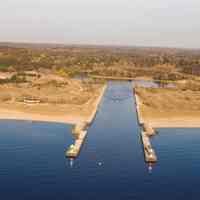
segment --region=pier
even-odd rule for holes
[[[136,110],[138,121],[139,124],[141,128],[141,138],[143,146],[144,154],[145,161],[149,163],[157,162],[157,157],[154,149],[152,148],[150,140],[150,137],[154,136],[156,133],[155,129],[149,124],[144,122],[141,114],[140,107],[141,103],[138,96],[134,90],[135,99],[136,109]]]
[[[81,129],[79,128],[84,128],[82,124],[80,125],[76,125],[74,129],[73,130],[74,132],[73,133],[75,137],[75,143],[71,145],[70,146],[66,152],[66,156],[71,158],[75,158],[79,155],[80,151],[85,139],[87,134],[87,130]]]
[[[152,163],[157,161],[157,157],[154,150],[151,145],[150,140],[146,133],[147,132],[141,131],[141,137],[143,145],[144,151],[144,153],[145,161],[149,163]]]
[[[151,125],[147,123],[143,123],[142,126],[142,127],[144,131],[147,136],[151,137],[155,135],[156,135],[156,131]]]
[[[139,125],[142,125],[144,123],[142,117],[140,110],[140,103],[139,98],[135,91],[134,90],[135,97],[135,101],[137,116]]]
[[[81,133],[85,131],[86,131],[88,126],[87,127],[87,123],[80,123],[76,125],[74,125],[74,127],[72,129],[72,133],[75,138],[75,139],[79,139],[81,137]]]
[[[90,116],[89,117],[87,121],[79,123],[79,124],[74,125],[74,126],[72,129],[72,133],[75,139],[75,140],[74,144],[70,145],[70,146],[65,153],[67,157],[71,158],[75,158],[78,156],[86,138],[89,126],[90,126],[95,118],[96,114],[98,110],[99,105],[102,98],[106,89],[107,85],[105,84],[101,92],[101,93],[97,99],[94,103],[94,109]]]

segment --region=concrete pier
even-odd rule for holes
[[[75,139],[75,140],[74,144],[70,145],[70,146],[66,152],[66,156],[72,158],[76,158],[79,154],[82,146],[85,140],[87,134],[87,130],[88,128],[95,118],[96,114],[98,110],[99,105],[102,98],[106,89],[107,86],[106,83],[102,89],[101,93],[97,99],[94,103],[94,105],[92,105],[94,108],[93,112],[91,114],[87,120],[87,121],[79,123],[79,124],[74,125],[74,127],[72,129],[72,134],[74,135]]]
[[[107,84],[105,84],[102,89],[101,93],[97,99],[94,103],[94,108],[95,108],[86,122],[88,125],[91,125],[95,118],[98,111],[99,106],[102,98],[104,94],[107,87]]]
[[[147,123],[143,123],[142,125],[143,129],[147,136],[151,137],[152,136],[156,135],[156,131],[155,130],[151,125]]]
[[[135,98],[136,109],[138,120],[138,122],[141,128],[141,138],[143,146],[144,152],[145,161],[149,163],[152,163],[157,161],[157,157],[155,152],[151,145],[150,141],[150,137],[154,136],[156,133],[156,132],[150,124],[144,122],[140,111],[140,107],[141,103],[138,96],[134,90]]]
[[[139,125],[142,125],[144,122],[142,118],[142,116],[140,110],[140,103],[138,95],[135,93],[135,92],[134,90],[135,97],[135,101],[137,116]]]
[[[72,133],[75,138],[75,139],[79,139],[80,136],[82,131],[85,130],[87,130],[87,125],[88,127],[87,123],[82,123],[84,122],[80,123],[75,125],[74,126],[72,129]]]
[[[81,130],[79,135],[77,139],[76,139],[74,144],[70,146],[68,150],[66,152],[66,156],[72,158],[74,158],[78,156],[81,149],[82,145],[84,142],[85,138],[87,134],[87,131],[85,130]]]
[[[144,151],[145,161],[151,163],[155,162],[157,161],[157,157],[154,150],[151,145],[149,137],[148,137],[144,131],[141,131],[141,137],[143,145]]]

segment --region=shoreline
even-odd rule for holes
[[[113,76],[107,76],[93,75],[88,75],[88,77],[93,78],[99,79],[112,80],[116,80],[117,82],[117,80],[121,81],[119,80],[123,81],[127,81],[140,80],[144,80],[144,78],[141,78],[141,79],[138,77],[133,78],[129,77],[119,77],[115,76],[117,77]],[[146,76],[146,80],[153,80],[151,78],[147,78]]]
[[[142,102],[138,94],[135,93],[137,92],[134,92],[136,108],[138,120],[140,125],[146,123],[144,124],[149,124],[151,127],[156,128],[200,128],[200,116],[193,116],[189,117],[179,116],[174,116],[176,115],[165,117],[148,117],[148,118],[143,115],[141,109]]]
[[[177,117],[173,119],[171,117],[170,121],[168,118],[163,118],[157,119],[155,118],[150,120],[146,120],[146,123],[150,124],[152,127],[157,128],[200,128],[200,119],[194,118],[196,117],[186,118]]]
[[[82,105],[68,105],[70,104],[65,105],[66,107],[66,111],[63,112],[63,110],[62,110],[62,114],[54,110],[52,113],[40,113],[39,110],[37,114],[35,111],[34,106],[38,109],[40,105],[33,105],[32,109],[34,110],[34,112],[30,112],[28,107],[30,106],[31,107],[32,105],[24,105],[24,108],[25,106],[27,110],[25,111],[21,111],[17,109],[8,108],[8,109],[0,107],[0,120],[12,120],[27,121],[44,122],[48,122],[74,124],[78,124],[83,122],[90,123],[91,123],[98,109],[99,104],[104,94],[106,88],[106,84],[99,89],[98,96],[91,99],[86,103]],[[49,107],[53,107],[55,105],[48,105]],[[87,112],[91,110],[92,107],[92,111],[88,114],[89,113]],[[63,109],[62,107],[59,107],[59,109]],[[67,111],[67,106],[69,108]],[[63,113],[66,112],[66,114]]]
[[[103,88],[101,90],[100,94],[97,99],[93,102],[94,108],[92,112],[86,121],[88,124],[91,124],[92,122],[95,118],[96,114],[98,111],[99,106],[104,94],[107,87],[107,84],[104,84]]]
[[[185,79],[181,80],[160,80],[154,79],[150,76],[137,76],[133,78],[134,77],[127,77],[113,76],[109,76],[93,75],[89,75],[87,76],[91,78],[102,79],[109,80],[124,81],[150,81],[164,83],[168,84],[172,83],[176,83],[180,82],[185,81]]]

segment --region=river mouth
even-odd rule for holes
[[[158,158],[158,162],[153,166],[148,167],[144,160],[143,150],[140,138],[140,127],[138,126],[133,93],[132,83],[121,81],[109,81],[107,89],[94,122],[88,130],[88,134],[79,156],[72,164],[65,156],[64,152],[73,141],[71,133],[71,126],[60,124],[38,123],[30,123],[11,121],[0,121],[0,155],[1,159],[0,170],[0,192],[2,199],[77,199],[139,199],[186,199],[191,198],[195,199],[199,192],[198,188],[200,172],[199,171],[200,163],[199,159],[200,155],[200,140],[199,129],[159,129],[159,134],[152,139],[152,144],[156,151]]]

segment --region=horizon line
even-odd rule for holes
[[[33,41],[1,41],[0,39],[0,46],[5,45],[11,45],[11,48],[13,44],[20,45],[43,45],[54,46],[66,47],[91,47],[112,48],[145,48],[170,49],[190,50],[200,50],[200,47],[183,47],[173,46],[151,45],[131,45],[123,44],[125,45],[113,44],[106,44],[82,43],[64,43],[51,41],[51,42]]]

